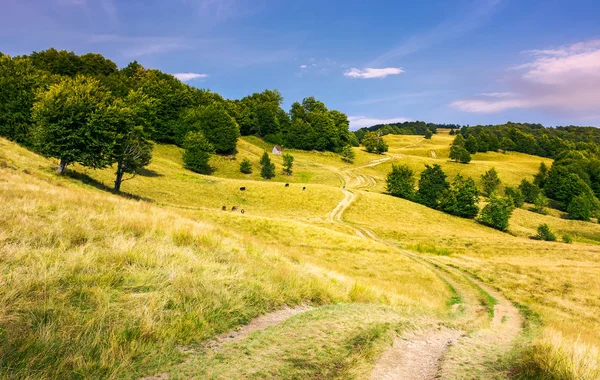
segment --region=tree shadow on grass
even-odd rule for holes
[[[164,175],[153,170],[145,168],[142,168],[137,170],[137,175],[145,177],[163,177]]]
[[[91,177],[85,173],[75,172],[77,171],[68,170],[65,174],[69,177],[78,180],[87,185],[92,186],[100,190],[108,192],[126,198],[140,201],[153,202],[152,199],[129,193],[121,191],[117,192],[111,187]]]

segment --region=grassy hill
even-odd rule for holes
[[[544,216],[522,209],[516,210],[507,234],[409,202],[382,194],[385,178],[393,163],[402,162],[421,172],[425,164],[439,163],[451,177],[459,173],[475,178],[494,166],[505,184],[516,185],[524,177],[532,177],[543,158],[520,154],[478,153],[468,166],[447,161],[451,136],[442,130],[429,141],[419,136],[385,136],[391,150],[383,157],[356,149],[356,164],[348,166],[334,153],[291,151],[295,158],[294,176],[281,174],[282,157],[274,156],[278,176],[269,182],[259,178],[258,158],[272,146],[254,138],[241,138],[236,157],[214,157],[210,164],[216,169],[211,177],[184,170],[179,147],[156,145],[152,164],[141,174],[123,184],[124,197],[106,191],[114,177],[112,169],[94,171],[76,167],[67,178],[53,173],[54,163],[0,138],[0,248],[0,377],[67,378],[89,377],[132,378],[166,372],[173,377],[278,377],[365,378],[394,339],[408,331],[424,331],[440,324],[465,331],[470,335],[493,324],[495,297],[484,289],[483,282],[520,307],[529,327],[507,352],[487,347],[478,350],[498,351],[494,359],[454,375],[476,377],[498,373],[526,373],[557,378],[590,378],[599,375],[600,316],[600,224],[564,220],[557,211]],[[271,310],[308,303],[315,308],[213,353],[202,350],[202,343]],[[529,238],[540,223],[548,223],[559,235],[571,233],[575,244],[539,242]],[[240,174],[239,163],[245,157],[254,162],[254,174]],[[461,362],[462,350],[451,351],[447,360]],[[332,211],[341,203],[348,208],[338,219]],[[221,211],[222,206],[243,208],[246,213]]]

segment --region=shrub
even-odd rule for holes
[[[466,179],[458,174],[452,184],[452,188],[447,192],[441,203],[442,210],[450,214],[467,218],[474,218],[480,212],[477,204],[479,200],[479,192],[472,178],[468,178]]]
[[[594,207],[594,203],[590,196],[586,194],[582,194],[584,195],[579,195],[573,198],[569,204],[567,210],[569,220],[570,219],[588,221],[592,216]]]
[[[429,129],[426,130],[424,135],[425,139],[431,139],[433,135],[433,132]]]
[[[479,149],[477,140],[475,136],[474,135],[470,135],[467,139],[465,143],[464,147],[470,154],[474,154],[478,152]]]
[[[478,219],[479,222],[483,224],[502,231],[506,231],[509,226],[509,222],[514,206],[510,198],[502,198],[492,195],[489,202],[482,210]]]
[[[387,177],[387,192],[394,196],[406,199],[413,199],[414,195],[415,182],[414,173],[407,165],[393,165],[392,170]]]
[[[450,186],[446,179],[446,175],[439,164],[434,164],[433,166],[427,165],[425,170],[421,174],[418,184],[419,188],[416,195],[416,198],[419,203],[432,208],[438,208],[442,195],[443,197],[444,192],[448,190]]]
[[[498,173],[495,168],[492,168],[486,172],[482,176],[481,174],[483,189],[483,194],[488,197],[495,192],[501,183],[501,181],[498,176]]]
[[[543,215],[547,214],[547,212],[546,208],[548,205],[548,198],[545,196],[540,192],[541,193],[538,193],[534,201],[534,206],[532,210],[533,211]]]
[[[211,143],[207,140],[202,132],[189,132],[186,136],[183,143],[184,151],[182,157],[186,168],[193,171],[203,174],[210,174],[212,170],[208,163],[210,156],[210,154],[214,149]]]
[[[569,234],[564,234],[562,237],[562,241],[567,244],[571,244],[573,241],[573,239],[571,235]]]
[[[464,148],[460,146],[456,145],[453,145],[450,150],[449,158],[455,160],[455,162],[458,162],[466,164],[470,162],[471,160],[471,156],[469,152]]]
[[[541,191],[539,187],[525,179],[524,178],[519,186],[519,188],[524,196],[524,200],[529,203],[534,203],[536,200]]]
[[[251,174],[253,170],[251,161],[248,159],[243,159],[241,163],[240,164],[240,172],[246,174]]]
[[[287,153],[283,154],[283,172],[288,175],[292,175],[292,170],[294,159],[294,158],[291,154]]]
[[[540,224],[537,229],[537,233],[534,237],[538,240],[549,241],[556,241],[556,235],[551,231],[550,227],[546,224]]]
[[[377,154],[381,154],[388,151],[388,145],[384,140],[380,138],[377,144],[376,148],[376,152]]]
[[[343,148],[341,153],[343,161],[352,164],[354,161],[355,157],[355,153],[352,147],[348,145]]]
[[[524,203],[524,197],[522,191],[517,188],[516,188],[508,186],[505,189],[505,196],[511,198],[511,199],[515,207],[518,208],[522,207]]]
[[[261,165],[261,176],[265,179],[270,179],[274,177],[275,177],[275,166],[270,159],[267,152],[264,152],[263,156],[262,156],[260,161]]]

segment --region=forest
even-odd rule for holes
[[[328,109],[324,103],[311,97],[293,103],[289,113],[282,109],[283,96],[276,90],[267,90],[236,100],[225,99],[217,93],[187,85],[171,75],[158,70],[145,68],[135,61],[119,69],[115,63],[99,54],[90,53],[82,55],[50,48],[30,55],[13,57],[0,53],[0,136],[10,139],[48,157],[60,160],[59,173],[74,162],[95,169],[117,164],[115,187],[118,191],[124,173],[132,173],[151,162],[152,142],[183,145],[188,135],[193,134],[196,141],[206,139],[207,143],[198,145],[210,153],[235,154],[238,136],[255,135],[272,143],[298,149],[340,152],[351,143],[348,118],[341,112]]]

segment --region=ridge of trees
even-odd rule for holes
[[[328,109],[324,103],[312,97],[307,97],[301,102],[294,102],[288,113],[282,108],[283,96],[276,90],[267,90],[236,100],[225,99],[217,93],[187,85],[171,75],[155,69],[147,69],[135,61],[122,68],[100,54],[89,53],[82,55],[51,48],[44,51],[13,57],[0,53],[0,135],[45,155],[60,159],[59,172],[72,163],[98,168],[117,164],[115,190],[119,190],[125,173],[135,174],[140,169],[151,162],[152,142],[191,145],[188,135],[193,135],[196,141],[199,133],[207,139],[199,145],[213,148],[217,154],[234,154],[239,136],[253,135],[263,138],[268,142],[296,149],[341,152],[348,146],[358,144],[356,136],[349,131],[348,117],[340,111]],[[199,165],[204,172],[209,170],[203,165]]]

